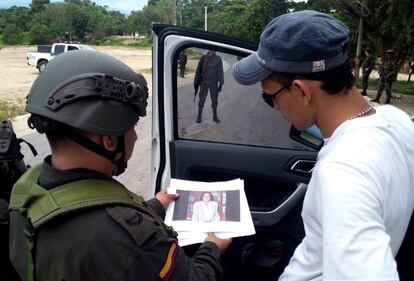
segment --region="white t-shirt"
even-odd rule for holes
[[[324,280],[399,280],[394,258],[403,240],[414,205],[414,125],[404,112],[392,106],[379,106],[373,115],[346,121],[340,125],[318,154],[318,160],[312,175],[304,201],[302,214],[306,235],[302,242],[297,248],[285,271],[279,280],[295,281]]]

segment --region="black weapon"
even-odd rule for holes
[[[17,138],[13,130],[12,123],[8,120],[0,120],[0,177],[1,181],[0,192],[0,247],[5,250],[0,252],[0,259],[1,263],[0,272],[0,279],[14,281],[20,280],[17,273],[13,267],[9,259],[8,243],[9,239],[9,214],[8,207],[10,199],[10,195],[14,184],[27,169],[28,167],[23,161],[24,156],[20,151],[21,147],[20,145],[23,141],[28,145],[34,155],[38,155],[33,146],[25,141]]]
[[[195,102],[199,87],[200,84],[199,83],[195,83],[194,86],[194,93],[193,104]]]

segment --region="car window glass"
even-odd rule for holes
[[[177,86],[176,93],[176,114],[177,120],[176,135],[181,139],[197,140],[247,145],[310,150],[312,149],[289,138],[290,124],[282,118],[280,112],[274,110],[262,100],[262,90],[260,84],[249,86],[242,86],[233,79],[231,72],[232,65],[241,57],[228,53],[193,47],[177,52],[175,61],[177,66],[176,77]]]
[[[65,48],[65,46],[63,45],[55,45],[54,53],[57,54],[63,53]]]
[[[68,46],[68,51],[79,50],[79,48],[75,46]]]

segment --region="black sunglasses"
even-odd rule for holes
[[[287,88],[290,87],[291,84],[287,84],[281,88],[273,94],[271,95],[267,94],[264,92],[262,93],[262,97],[265,103],[272,107],[273,109],[274,105],[274,99],[276,96],[277,95]]]

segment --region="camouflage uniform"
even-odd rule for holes
[[[181,280],[206,281],[213,280],[217,281],[222,279],[222,270],[220,264],[220,254],[216,245],[211,242],[204,242],[192,258],[187,257],[183,249],[177,246],[177,241],[173,234],[168,232],[152,217],[136,209],[115,204],[94,207],[75,212],[69,212],[54,219],[40,227],[36,233],[34,252],[35,280],[49,281],[56,280],[92,280],[177,281]],[[116,181],[110,177],[88,169],[75,169],[64,171],[58,170],[51,165],[51,156],[44,160],[37,182],[46,190],[61,189],[68,183],[90,179],[96,179],[106,181]],[[158,200],[152,199],[144,204],[164,219],[165,213],[164,208]],[[16,234],[20,230],[17,211],[10,214],[12,219],[11,230]],[[16,251],[11,251],[12,256],[19,261],[22,254],[25,262],[25,252],[23,247],[13,247]],[[18,235],[13,235],[12,245],[16,245]]]
[[[368,87],[368,83],[369,75],[370,75],[375,64],[375,58],[370,54],[369,53],[361,65],[362,71],[362,89],[361,94],[365,96],[366,95],[366,91]]]
[[[380,102],[380,98],[384,89],[385,89],[386,97],[385,104],[389,104],[390,103],[392,88],[392,84],[395,80],[398,73],[398,63],[392,58],[394,57],[386,56],[385,62],[382,66],[383,70],[382,68],[381,73],[379,69],[380,77],[380,79],[378,91],[376,97],[371,101]],[[382,71],[382,76],[381,74]]]

